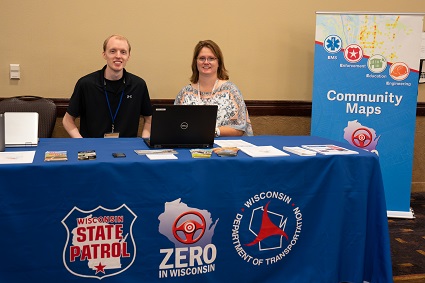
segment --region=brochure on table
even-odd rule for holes
[[[317,152],[310,150],[297,146],[283,146],[283,150],[287,151],[288,152],[301,156],[315,156]]]
[[[290,155],[272,146],[249,146],[247,147],[238,147],[241,151],[252,157],[275,157],[284,156],[288,156]]]
[[[0,164],[22,164],[33,163],[33,160],[35,155],[35,151],[19,151],[15,152],[0,152]]]
[[[329,145],[303,145],[302,147],[309,150],[317,152],[324,155],[341,155],[354,154],[358,154],[358,152],[356,151],[347,149],[339,146],[333,145],[327,144]]]

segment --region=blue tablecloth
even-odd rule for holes
[[[379,161],[375,155],[365,151],[357,155],[308,157],[292,155],[284,157],[252,158],[241,152],[235,157],[221,157],[214,155],[207,159],[192,159],[188,149],[178,149],[177,160],[150,160],[145,156],[136,155],[134,149],[148,149],[140,138],[128,139],[41,139],[32,164],[0,165],[0,195],[1,251],[0,282],[97,282],[100,278],[108,282],[307,282],[392,282],[391,263],[385,201]],[[257,136],[242,138],[256,145],[271,145],[277,148],[307,144],[342,144],[316,137]],[[67,150],[69,160],[61,162],[44,162],[44,151]],[[97,160],[77,161],[77,152],[95,149]],[[124,152],[127,158],[112,158],[112,152]]]

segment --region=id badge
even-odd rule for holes
[[[119,138],[119,133],[117,132],[109,132],[111,133],[106,133],[104,134],[104,138]]]

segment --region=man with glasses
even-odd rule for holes
[[[224,59],[221,50],[217,44],[211,40],[201,41],[195,46],[192,63],[192,75],[190,79],[191,83],[181,89],[176,98],[174,104],[195,105],[218,105],[218,109],[216,127],[216,137],[221,136],[240,136],[245,135],[252,136],[253,132],[247,109],[241,93],[235,84],[229,81],[228,73],[224,65]]]

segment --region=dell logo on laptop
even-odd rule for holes
[[[183,122],[180,124],[180,128],[184,130],[186,130],[188,127],[188,123],[187,122]]]

